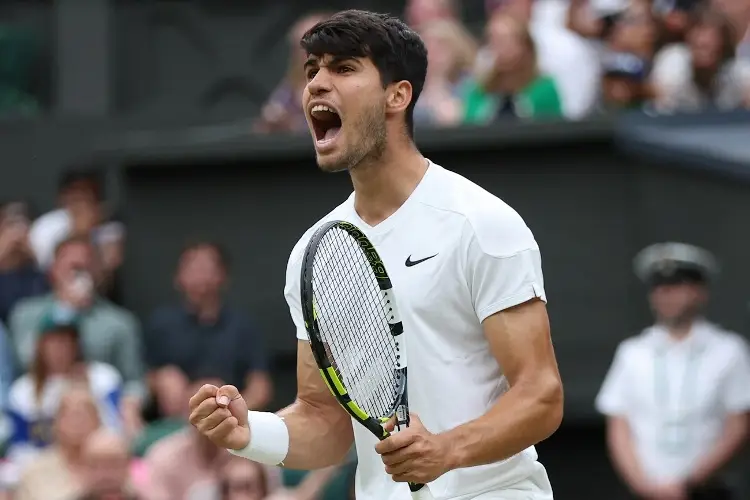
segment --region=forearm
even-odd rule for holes
[[[643,491],[647,483],[647,478],[642,469],[636,454],[629,428],[628,423],[620,418],[617,418],[610,421],[607,431],[607,440],[610,453],[614,467],[631,490],[636,493]]]
[[[562,420],[563,406],[562,389],[558,381],[550,381],[545,388],[520,384],[512,388],[483,416],[446,432],[441,435],[449,445],[451,452],[451,469],[477,466],[492,463],[506,459],[547,438],[558,428]]]
[[[725,425],[723,433],[720,439],[707,455],[703,458],[689,478],[688,483],[695,485],[699,485],[710,479],[730,461],[741,448],[747,438],[748,432],[748,414],[743,415],[737,415],[730,418]]]
[[[283,418],[289,433],[289,450],[283,463],[286,468],[301,470],[310,470],[319,469],[340,464],[353,444],[353,431],[350,418],[339,408],[328,406],[316,406],[298,398],[293,404],[277,413]]]

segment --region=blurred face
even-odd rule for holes
[[[78,350],[78,343],[76,337],[71,333],[62,331],[60,332],[47,332],[40,340],[40,355],[44,364],[50,374],[63,374],[67,373],[76,361]]]
[[[614,49],[625,52],[631,52],[636,53],[642,56],[652,56],[657,35],[656,24],[651,13],[650,7],[647,3],[637,2],[631,5],[625,13],[619,18],[612,34],[610,43]]]
[[[53,284],[58,285],[73,279],[76,274],[82,272],[92,274],[94,258],[92,246],[82,243],[70,243],[61,248],[56,256],[50,271]]]
[[[221,483],[224,494],[223,500],[261,500],[266,497],[263,471],[260,465],[246,460],[231,460],[222,472]]]
[[[87,482],[91,490],[99,494],[114,493],[120,491],[127,480],[129,475],[130,460],[127,448],[123,444],[113,441],[109,443],[102,443],[85,451],[85,459]]]
[[[747,20],[747,17],[750,16],[750,0],[712,0],[712,5],[721,11],[731,19],[740,20]]]
[[[442,19],[451,18],[454,16],[448,0],[411,0],[407,3],[406,16],[409,25],[413,27],[426,24],[433,21]]]
[[[532,4],[532,0],[499,0],[493,3],[493,12],[500,12],[511,17],[517,21],[524,24],[529,22],[532,16],[532,12],[533,8]]]
[[[495,57],[495,70],[502,73],[508,73],[520,68],[525,57],[529,56],[528,51],[522,41],[516,26],[512,20],[502,17],[497,17],[491,23],[488,30],[488,47]]]
[[[650,305],[658,321],[668,324],[679,324],[691,319],[697,314],[706,301],[706,291],[701,285],[686,283],[679,284],[666,284],[655,286],[650,293]]]
[[[199,303],[208,298],[213,299],[220,291],[225,282],[225,273],[215,249],[208,247],[201,247],[186,252],[181,258],[177,279],[179,287],[191,303]]]
[[[26,253],[28,250],[27,240],[28,236],[29,222],[26,212],[26,207],[21,203],[10,203],[0,213],[0,241],[9,246],[12,252],[17,256],[19,251]]]
[[[384,153],[386,142],[386,93],[378,70],[369,58],[339,59],[327,55],[321,58],[310,56],[305,63],[307,83],[303,95],[303,106],[316,150],[317,163],[322,170],[332,172],[354,168],[365,160],[377,160]]]
[[[55,432],[58,443],[62,446],[77,447],[83,445],[86,440],[99,426],[99,421],[97,409],[90,394],[82,389],[77,389],[73,391],[68,392],[61,403],[55,423]]]
[[[452,45],[445,38],[434,32],[427,32],[421,36],[428,51],[428,69],[430,76],[440,78],[447,77],[451,70],[454,63],[455,57]]]
[[[718,28],[710,25],[698,25],[691,29],[688,35],[688,43],[692,52],[693,65],[697,68],[711,68],[717,65],[721,59],[722,45],[722,37]]]

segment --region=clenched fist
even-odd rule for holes
[[[250,441],[250,432],[248,422],[248,406],[236,387],[230,385],[226,385],[219,388],[213,385],[207,384],[201,387],[189,401],[190,414],[189,421],[200,433],[212,441],[218,447],[236,450],[244,449]]]

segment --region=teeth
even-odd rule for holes
[[[319,112],[330,112],[336,114],[337,114],[337,112],[331,108],[325,105],[320,105],[320,104],[314,106],[311,111],[312,113]]]

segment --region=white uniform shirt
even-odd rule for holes
[[[724,419],[729,415],[750,410],[750,349],[743,338],[702,320],[694,325],[689,336],[682,341],[673,341],[662,326],[653,326],[644,330],[640,335],[624,341],[618,348],[612,365],[596,401],[597,410],[605,415],[623,417],[628,420],[633,436],[635,450],[643,471],[654,480],[661,481],[681,480],[687,477],[718,440],[723,430]]]
[[[406,334],[407,353],[409,361],[409,391],[410,409],[419,414],[427,429],[437,434],[482,416],[508,388],[508,384],[484,337],[481,322],[494,313],[537,297],[545,300],[540,252],[532,233],[518,214],[501,200],[468,180],[435,164],[430,164],[425,176],[409,198],[393,215],[375,227],[369,226],[356,215],[353,195],[305,233],[291,253],[287,270],[285,294],[300,340],[308,340],[300,306],[300,268],[304,250],[314,230],[328,220],[344,220],[353,223],[366,233],[378,250],[392,280]],[[536,450],[532,447],[504,462],[451,471],[429,485],[435,498],[472,498],[478,493],[499,490],[532,477],[541,477],[542,488],[551,492],[543,467],[538,463]],[[406,484],[396,484],[385,471],[381,458],[373,449],[378,440],[368,431],[355,422],[354,427],[358,461],[356,492],[358,500],[405,500],[411,498]],[[411,267],[404,266],[407,258],[416,261],[436,254],[433,258]]]

